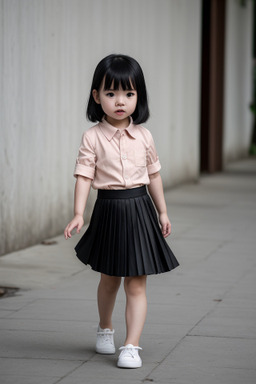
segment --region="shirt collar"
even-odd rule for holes
[[[112,139],[119,129],[118,129],[110,124],[106,121],[105,116],[100,123],[100,127],[103,133],[108,140],[111,141]],[[128,127],[123,130],[126,130],[132,138],[136,139],[136,128],[131,117],[130,118],[130,123]]]

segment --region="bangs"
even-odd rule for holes
[[[132,75],[131,71],[127,70],[127,68],[122,68],[122,65],[119,65],[118,68],[109,68],[109,69],[106,73],[104,79],[104,90],[112,89],[117,90],[121,87],[124,90],[132,90],[132,89],[136,90],[136,84]]]

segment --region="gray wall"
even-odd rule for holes
[[[151,118],[145,126],[152,131],[162,164],[162,175],[166,188],[187,180],[196,180],[199,174],[200,55],[201,47],[201,0],[9,0],[0,0],[1,97],[0,108],[1,120],[0,158],[1,166],[0,254],[16,250],[62,232],[67,222],[72,216],[74,179],[72,175],[78,148],[83,131],[92,125],[85,118],[85,107],[94,69],[100,59],[110,53],[124,53],[135,57],[140,63],[144,71],[148,88]],[[95,193],[91,195],[87,214],[88,218]]]
[[[198,139],[200,22],[200,0],[180,1],[132,0],[1,0],[1,101],[1,152],[1,213],[0,254],[24,247],[61,232],[72,215],[74,180],[72,174],[82,132],[92,124],[86,121],[84,112],[94,68],[101,58],[113,52],[132,55],[140,62],[144,70],[149,92],[151,118],[146,127],[152,130],[163,166],[162,173],[165,185],[169,186],[186,179],[195,179],[198,175]]]
[[[245,7],[241,6],[240,2],[233,0],[227,0],[226,41],[225,74],[225,82],[224,86],[225,90],[224,111],[224,136],[223,155],[225,164],[240,157],[248,155],[248,150],[251,138],[252,122],[252,114],[249,109],[249,106],[252,101],[252,73],[253,69],[252,54],[252,32],[253,14],[252,9],[253,1],[247,1]]]

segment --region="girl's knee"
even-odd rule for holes
[[[124,280],[124,287],[126,294],[128,294],[130,296],[137,296],[143,294],[145,294],[146,288],[146,276],[140,276],[136,277],[126,277]]]
[[[113,276],[110,276],[102,274],[101,277],[100,283],[99,284],[106,292],[111,293],[115,292],[119,289],[121,281],[121,278]]]

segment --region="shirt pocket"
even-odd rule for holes
[[[135,165],[138,167],[146,167],[146,152],[142,151],[143,152],[136,152],[134,153]]]

